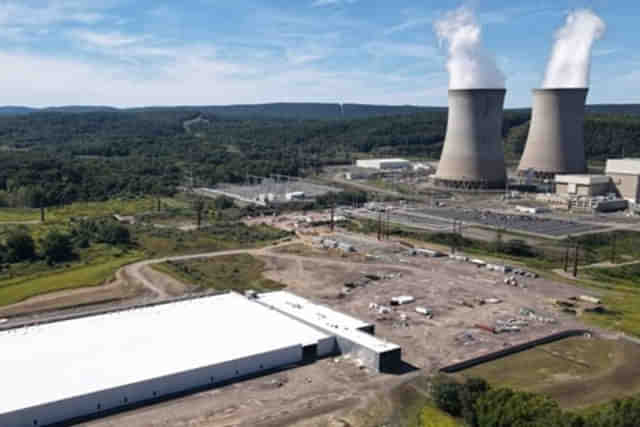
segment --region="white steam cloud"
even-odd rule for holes
[[[567,17],[565,25],[555,33],[556,41],[547,68],[543,84],[543,88],[584,88],[588,86],[589,79],[592,45],[604,35],[606,26],[602,19],[590,10],[582,9],[570,13]]]
[[[504,88],[506,77],[498,68],[494,57],[482,48],[481,29],[472,10],[464,6],[448,13],[434,24],[435,31],[441,44],[446,43],[448,47],[448,55],[447,68],[449,72],[450,79],[449,88],[454,89],[495,88]]]

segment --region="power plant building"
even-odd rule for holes
[[[589,197],[604,196],[610,193],[612,189],[610,177],[603,175],[556,175],[555,180],[556,194],[567,197]]]
[[[388,159],[374,159],[356,160],[356,167],[371,169],[384,170],[392,170],[407,169],[411,167],[411,162],[407,160],[398,158],[392,158]]]
[[[0,400],[0,425],[13,427],[42,426],[86,417],[99,416],[106,411],[123,409],[134,405],[172,396],[179,393],[237,380],[338,353],[337,337],[238,294],[231,293],[160,304],[20,328],[0,331],[0,374],[5,392]]]
[[[587,170],[584,145],[584,121],[585,105],[588,89],[584,88],[563,88],[559,89],[537,89],[533,91],[534,99],[529,132],[524,151],[518,169],[521,174],[525,174],[532,170],[537,177],[551,178],[558,174],[584,174]]]
[[[449,107],[447,129],[442,153],[434,180],[436,185],[458,188],[504,188],[506,181],[506,172],[502,137],[503,107],[506,90],[502,89],[462,89],[460,90],[449,90]]]
[[[640,200],[640,158],[625,158],[623,159],[608,159],[606,165],[605,174],[611,178],[616,189],[620,196],[633,204],[637,204]]]

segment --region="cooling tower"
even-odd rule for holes
[[[518,170],[522,173],[532,169],[536,175],[542,177],[549,177],[558,174],[568,174],[583,173],[587,171],[584,147],[584,118],[585,104],[588,88],[564,88],[560,89],[540,89],[534,90],[534,100],[529,133],[524,151]]]
[[[435,177],[435,183],[452,187],[469,188],[500,188],[505,186],[506,176],[502,138],[503,104],[506,91],[502,89],[462,89],[460,90],[449,90],[449,107],[447,129],[444,145],[439,165]]]

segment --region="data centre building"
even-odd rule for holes
[[[379,345],[376,338],[364,332],[348,332],[355,327],[370,331],[364,323],[326,308],[326,313],[340,325],[335,331],[328,331],[262,303],[256,298],[248,298],[236,293],[227,293],[129,309],[0,331],[0,376],[5,393],[0,400],[0,426],[44,426],[90,418],[171,397],[187,392],[225,384],[310,362],[316,359],[353,351],[343,345],[342,330],[371,346]],[[363,362],[375,370],[385,370],[386,358],[382,365],[373,360]],[[386,343],[381,350],[396,349],[394,345]],[[292,296],[282,301],[286,305]],[[315,308],[311,302],[304,305]]]
[[[0,426],[22,427],[43,426],[84,417],[99,416],[105,412],[167,397],[183,392],[239,379],[304,362],[305,357],[322,357],[337,353],[335,338],[237,294],[232,293],[86,317],[0,332],[0,375],[4,392],[0,404]]]

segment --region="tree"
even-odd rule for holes
[[[432,397],[437,407],[451,415],[457,417],[461,415],[462,409],[462,404],[460,400],[460,392],[461,384],[446,377],[442,376],[434,379],[432,386]]]
[[[193,207],[196,212],[196,225],[198,230],[200,229],[202,220],[203,213],[206,207],[206,204],[203,198],[199,197],[193,201]]]
[[[640,398],[636,397],[633,397],[622,400],[615,400],[610,404],[601,409],[596,413],[586,417],[585,424],[586,427],[634,427],[640,425]]]
[[[49,265],[70,260],[74,257],[72,240],[70,235],[56,231],[50,231],[45,237],[42,242],[43,254]]]
[[[230,197],[222,196],[215,199],[214,204],[215,209],[220,210],[228,209],[234,207],[234,201]]]
[[[465,384],[459,391],[459,398],[461,405],[461,414],[467,424],[471,427],[479,427],[475,407],[477,400],[482,396],[489,391],[489,385],[484,379],[478,378],[468,378]]]
[[[22,232],[15,232],[9,236],[6,242],[7,257],[9,262],[19,262],[34,259],[36,255],[34,239],[29,234]]]
[[[105,243],[113,245],[127,245],[131,243],[131,238],[130,234],[129,229],[122,225],[111,222],[106,222],[100,226],[98,232],[99,236],[98,240]]]
[[[564,426],[569,420],[562,412],[556,402],[546,396],[524,392],[518,392],[508,389],[498,389],[489,391],[480,396],[474,406],[477,418],[477,426],[482,427],[533,427]]]

